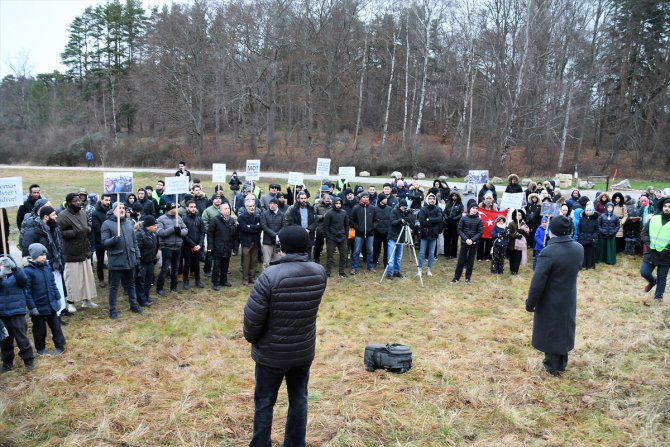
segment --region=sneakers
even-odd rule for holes
[[[648,283],[644,288],[644,292],[647,293],[656,285],[652,283]]]
[[[212,290],[215,291],[220,291],[221,289],[221,287],[217,285],[216,285],[212,287]]]
[[[345,278],[348,276],[346,272],[344,271],[340,271],[339,274],[340,277]]]
[[[459,279],[453,278],[455,279],[453,279],[450,281],[452,284],[456,284],[460,282]]]
[[[183,285],[183,290],[189,290],[190,288],[190,284],[188,282],[184,282]]]
[[[386,274],[385,277],[386,279],[391,280],[393,279],[393,275]]]
[[[352,269],[350,272],[350,275],[356,275],[358,273],[356,269]]]
[[[61,356],[64,352],[64,348],[55,348],[54,350],[49,353],[53,356]]]
[[[394,271],[393,276],[399,278],[403,278],[403,275],[399,272],[395,272]]]
[[[433,276],[432,271],[431,273],[431,269],[427,269],[426,274],[428,276]]]
[[[249,281],[245,279],[245,280],[242,281],[242,285],[244,286],[248,286],[249,285]]]
[[[465,284],[470,284],[471,282],[472,281],[468,278],[465,279]]]
[[[133,307],[132,309],[131,307],[131,312],[139,314],[142,314],[143,312],[141,308],[139,307]]]
[[[204,284],[200,281],[196,281],[196,287],[199,288],[205,288]]]
[[[36,351],[36,352],[38,356],[49,356],[52,354],[49,352],[45,349],[40,349]]]
[[[118,318],[118,313],[115,311],[111,311],[109,315],[110,319],[115,320]]]
[[[87,300],[83,300],[81,307],[84,308],[97,308],[98,306],[97,304],[93,302],[89,299],[85,299]]]
[[[229,281],[225,281],[227,282],[223,283],[223,286],[226,287],[232,287],[232,285]]]
[[[163,290],[161,290],[157,292],[158,295],[162,297],[166,297],[167,295],[167,293]]]
[[[68,302],[66,308],[69,313],[72,314],[76,313],[77,310],[74,304],[70,302]]]
[[[105,288],[106,286],[106,285],[105,281],[101,280],[98,284],[100,288]]]

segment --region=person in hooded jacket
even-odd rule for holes
[[[537,183],[531,180],[528,184],[528,185],[524,191],[526,198],[526,202],[530,201],[529,200],[529,196],[532,194],[536,194],[539,192]]]
[[[611,202],[607,202],[604,214],[600,214],[598,218],[598,224],[600,233],[596,248],[596,262],[603,262],[612,265],[616,265],[616,246],[615,237],[620,227],[618,216],[613,213],[614,209],[614,204]]]
[[[579,190],[575,188],[571,191],[570,197],[566,200],[565,204],[572,210],[573,209],[575,204],[578,203],[579,199],[581,198],[581,194]]]
[[[373,260],[374,238],[374,220],[375,208],[369,202],[369,194],[365,192],[360,195],[359,203],[352,210],[350,218],[350,225],[355,229],[354,250],[351,259],[351,274],[356,275],[360,264],[360,254],[365,246],[365,252],[364,257],[366,261],[368,271],[372,270],[374,265]]]
[[[488,193],[490,192],[494,203],[497,203],[497,194],[495,186],[491,181],[489,181],[480,188],[482,189],[479,190],[477,202],[480,203],[484,202],[484,196]]]
[[[525,214],[522,209],[517,209],[512,212],[508,229],[509,230],[508,237],[510,241],[508,248],[508,253],[510,264],[510,271],[513,276],[518,274],[520,265],[524,264],[525,265],[527,257],[527,238],[529,235],[529,228],[525,221]]]
[[[596,247],[600,233],[598,214],[595,210],[593,204],[589,203],[586,206],[581,216],[578,227],[577,234],[577,240],[584,248],[584,259],[582,268],[587,269],[595,269],[596,265]]]
[[[524,191],[519,183],[519,176],[516,174],[510,174],[508,177],[508,184],[505,190],[505,193],[521,193]]]
[[[51,203],[47,199],[41,198],[36,201],[34,206],[30,213],[26,214],[23,219],[22,225],[20,228],[19,236],[18,245],[23,251],[23,238],[24,234],[34,227],[38,226],[40,220],[39,215],[40,209],[45,206],[51,206]],[[9,233],[9,221],[5,219],[5,225],[7,240]],[[23,254],[22,256],[27,256],[27,254]]]
[[[104,262],[106,250],[105,246],[101,243],[101,228],[104,221],[107,220],[107,213],[111,208],[111,195],[107,193],[104,193],[96,205],[94,212],[92,214],[92,230],[95,237],[96,270],[98,282],[98,285],[102,288],[106,287],[104,272]]]
[[[404,245],[412,241],[412,235],[408,232],[402,232],[406,225],[408,229],[414,228],[415,222],[415,218],[414,214],[408,207],[406,199],[400,199],[397,207],[391,211],[390,224],[388,236],[388,262],[385,274],[387,279],[391,279],[395,277],[400,278],[404,276],[401,273],[401,267]]]
[[[139,188],[137,192],[137,203],[140,204],[142,208],[141,213],[142,216],[155,216],[156,212],[154,201],[148,198],[147,193],[145,188]]]
[[[135,286],[138,303],[145,303],[149,306],[153,301],[151,298],[151,287],[154,281],[154,267],[157,262],[158,242],[156,235],[157,225],[155,217],[151,215],[145,217],[140,226],[134,233],[139,252],[139,265],[136,272],[136,282]]]
[[[158,237],[159,245],[161,251],[162,265],[156,284],[156,288],[158,295],[164,297],[168,294],[164,291],[164,286],[167,274],[170,273],[170,288],[172,292],[177,292],[177,288],[178,282],[177,278],[179,265],[181,256],[181,248],[183,244],[183,238],[189,232],[182,219],[177,220],[177,210],[175,202],[167,202],[164,209],[164,214],[157,219],[157,227],[156,236]]]
[[[658,203],[660,212],[650,218],[648,222],[644,225],[642,237],[648,249],[644,255],[640,271],[641,276],[647,280],[647,284],[644,288],[644,292],[648,293],[652,288],[656,287],[654,298],[655,302],[659,304],[663,301],[664,292],[666,285],[668,273],[670,269],[670,198],[666,198]],[[653,269],[657,269],[657,277],[653,276]]]
[[[469,199],[467,206],[467,213],[461,219],[458,225],[458,230],[461,241],[461,247],[454,277],[450,283],[454,284],[459,283],[463,268],[467,269],[465,280],[466,284],[470,284],[475,259],[477,252],[477,247],[483,233],[483,222],[478,213],[478,207],[474,199]]]
[[[495,225],[492,230],[493,246],[492,250],[491,273],[494,274],[504,274],[504,263],[506,254],[510,240],[509,239],[509,231],[505,216],[500,215],[496,219]]]
[[[378,194],[377,203],[375,209],[373,226],[374,226],[373,262],[375,268],[378,264],[379,258],[383,248],[384,255],[383,258],[383,263],[386,268],[388,260],[388,233],[390,225],[391,215],[392,208],[387,204],[388,198],[383,192]]]
[[[28,265],[23,269],[27,279],[24,287],[27,303],[33,303],[35,312],[31,312],[32,329],[35,348],[38,355],[59,355],[63,353],[66,342],[58,316],[61,307],[60,296],[52,269],[47,259],[48,251],[46,247],[39,243],[34,243],[29,246],[29,254]],[[48,353],[46,349],[46,330],[47,324],[51,331],[55,350]]]
[[[613,213],[619,217],[619,228],[616,234],[615,238],[616,253],[619,253],[624,250],[625,246],[624,234],[623,227],[627,223],[628,219],[628,213],[623,194],[619,192],[617,192],[612,195],[612,202],[614,206]]]
[[[605,214],[606,212],[606,204],[610,202],[610,196],[606,193],[605,192],[598,195],[597,193],[596,198],[594,205],[595,209],[595,211],[600,215]]]
[[[30,311],[31,316],[39,314],[33,302],[28,300],[24,290],[27,279],[25,272],[18,268],[14,260],[8,256],[1,256],[0,261],[0,319],[9,334],[0,343],[2,365],[0,372],[9,372],[13,367],[15,355],[14,350],[14,343],[15,339],[19,350],[19,356],[23,361],[26,369],[31,371],[34,367],[34,352],[27,334],[26,309]]]
[[[532,193],[528,195],[527,202],[525,209],[526,217],[526,221],[529,228],[529,240],[535,240],[535,233],[537,229],[540,225],[542,220],[541,210],[542,206],[541,199],[540,195],[536,193]]]
[[[442,232],[443,224],[443,214],[441,209],[436,203],[437,199],[434,194],[428,194],[425,205],[420,209],[417,215],[417,224],[419,225],[420,237],[420,245],[418,263],[419,270],[423,268],[424,259],[427,259],[427,265],[426,276],[432,276],[431,270],[434,259],[435,248],[439,234]]]
[[[448,258],[456,258],[458,254],[458,242],[459,238],[458,231],[458,224],[463,215],[464,209],[460,195],[457,191],[452,191],[447,199],[445,208],[443,212],[446,225],[444,231],[444,256]]]
[[[334,253],[336,248],[339,254],[339,273],[340,277],[346,277],[347,275],[345,270],[348,252],[348,236],[350,223],[349,216],[346,211],[342,208],[342,199],[335,195],[331,208],[324,217],[323,227],[326,239],[326,252],[327,256],[326,263],[326,271],[329,278],[334,264]]]
[[[418,178],[414,178],[412,184],[410,185],[407,199],[410,204],[410,208],[413,210],[419,210],[422,206],[424,199],[424,189],[419,183]]]

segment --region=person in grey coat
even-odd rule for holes
[[[532,346],[545,354],[544,366],[549,375],[558,376],[565,371],[568,360],[568,352],[574,348],[576,321],[577,277],[582,264],[584,252],[583,246],[572,239],[570,233],[573,224],[567,217],[559,216],[551,220],[549,228],[551,238],[544,249],[539,254],[525,305],[528,312],[534,312]]]
[[[131,311],[135,313],[142,313],[136,297],[135,282],[135,268],[139,265],[140,253],[134,233],[134,227],[132,221],[126,217],[124,205],[119,202],[115,202],[107,213],[108,219],[101,225],[101,241],[107,250],[109,277],[109,315],[111,320],[119,317],[116,307],[119,282],[122,280],[127,289]],[[116,223],[120,215],[120,226]]]

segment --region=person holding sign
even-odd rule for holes
[[[164,284],[169,270],[170,274],[170,288],[172,292],[177,292],[177,288],[178,284],[177,277],[181,254],[181,248],[183,244],[183,237],[187,235],[188,230],[182,219],[178,219],[177,214],[177,205],[173,202],[167,202],[165,208],[165,214],[161,216],[157,219],[157,228],[156,235],[158,236],[162,259],[162,265],[156,285],[158,295],[165,297]]]

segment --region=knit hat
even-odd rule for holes
[[[277,198],[273,197],[269,200],[269,204],[278,204],[278,202]]]
[[[281,250],[285,253],[306,253],[309,246],[309,238],[306,230],[299,226],[293,226],[283,227],[278,234]]]
[[[377,199],[377,203],[381,203],[384,199],[388,199],[387,198],[386,194],[382,192],[383,193],[379,193]]]
[[[571,220],[564,216],[560,215],[551,219],[549,226],[549,230],[556,236],[564,236],[569,235],[573,227]]]
[[[46,204],[48,203],[48,199],[43,198],[39,198],[35,203],[32,211],[37,212],[37,210],[38,210]]]
[[[548,221],[549,220],[548,215],[547,217],[546,215],[542,217],[541,222],[543,222],[543,223]]]
[[[591,211],[591,212],[595,211],[593,204],[589,202],[585,207],[585,212]]]
[[[143,225],[145,228],[148,227],[155,225],[156,225],[156,220],[154,216],[148,215],[150,216],[146,216],[143,221]]]
[[[132,212],[135,213],[140,213],[142,212],[142,208],[141,204],[138,203],[134,203],[131,208]]]
[[[370,195],[368,195],[370,194],[366,192],[362,192],[360,195],[361,199],[363,197],[368,197],[368,199]]]
[[[478,207],[477,201],[473,199],[469,199],[467,203],[467,209],[468,213],[473,207]]]
[[[45,215],[50,215],[55,211],[53,207],[49,206],[44,206],[40,211],[39,216],[41,220]]]
[[[345,196],[349,194],[353,194],[353,190],[350,188],[345,188],[343,191],[343,193]]]
[[[398,207],[407,207],[407,200],[403,198],[404,199],[400,199],[398,203]]]
[[[45,253],[49,253],[45,246],[39,243],[33,243],[29,246],[28,250],[30,257],[34,259]]]

